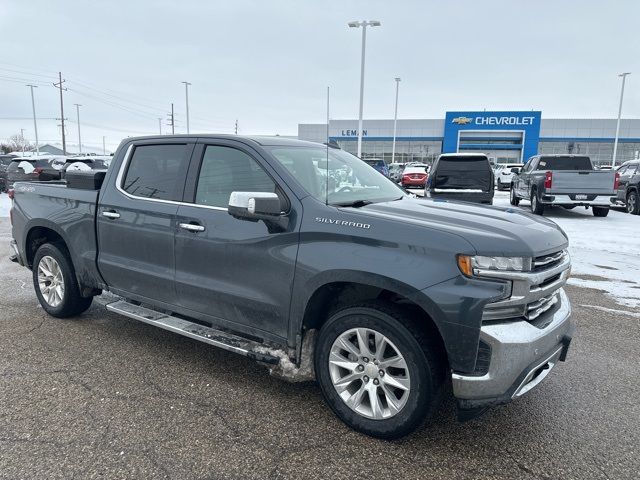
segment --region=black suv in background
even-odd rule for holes
[[[12,163],[15,157],[10,155],[0,155],[0,194],[8,189],[7,174],[7,170],[8,166]]]
[[[619,177],[617,195],[610,200],[614,203],[624,204],[627,212],[636,215],[640,214],[640,160],[635,160],[624,163],[617,171]]]
[[[15,182],[34,181],[47,181],[60,179],[60,171],[52,165],[55,159],[51,158],[29,158],[15,157],[7,168],[6,189],[11,188]]]
[[[488,204],[492,204],[494,195],[494,183],[495,177],[487,156],[481,153],[455,153],[451,154],[443,154],[438,157],[430,171],[425,191],[426,197],[457,200]]]

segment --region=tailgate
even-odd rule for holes
[[[552,172],[552,183],[551,188],[545,191],[550,194],[582,194],[605,195],[611,195],[615,194],[614,187],[615,175],[616,171],[602,171],[598,170],[586,171],[556,171]]]

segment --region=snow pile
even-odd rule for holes
[[[566,232],[569,238],[569,249],[572,259],[572,273],[569,284],[581,287],[603,290],[618,303],[627,307],[640,308],[640,217],[628,214],[621,211],[611,210],[608,216],[604,218],[594,217],[591,210],[586,210],[582,207],[576,207],[571,210],[556,208],[545,210],[545,217],[554,221]],[[494,205],[509,206],[509,192],[495,192]],[[529,202],[523,201],[520,207],[529,211]]]
[[[9,217],[9,211],[11,207],[11,201],[6,193],[0,193],[0,218],[7,217]]]

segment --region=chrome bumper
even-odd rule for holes
[[[486,374],[479,376],[452,374],[453,391],[456,398],[473,407],[504,403],[525,393],[538,384],[565,355],[573,332],[573,326],[570,320],[571,308],[566,293],[559,289],[559,307],[554,311],[545,314],[551,316],[550,322],[543,328],[539,328],[524,320],[488,324],[481,327],[480,339],[491,347],[489,368]]]
[[[569,195],[557,195],[549,194],[548,196],[544,196],[540,199],[540,203],[546,205],[565,205],[588,206],[610,206],[610,200],[613,194],[605,195],[598,195],[592,200],[577,200],[571,199]]]

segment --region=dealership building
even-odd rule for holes
[[[484,152],[497,163],[519,163],[538,153],[545,154],[586,154],[597,164],[610,164],[612,160],[616,125],[616,119],[545,119],[540,111],[457,111],[447,112],[444,119],[403,119],[397,121],[396,138],[396,162],[431,161],[441,153],[466,152]],[[383,158],[391,163],[394,120],[363,120],[362,157],[367,158]],[[640,156],[640,119],[621,119],[617,158],[617,164]],[[329,120],[329,138],[354,155],[357,151],[358,120]],[[298,124],[298,139],[320,142],[327,142],[327,124]]]

